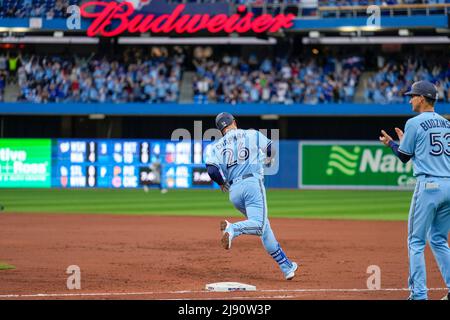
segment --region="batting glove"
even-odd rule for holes
[[[220,185],[222,192],[229,192],[229,190],[230,186],[228,182],[227,182],[222,185]]]

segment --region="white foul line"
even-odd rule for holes
[[[369,292],[390,291],[408,291],[411,289],[405,288],[396,288],[374,289],[358,289],[354,288],[356,289],[276,289],[270,290],[272,289],[258,290],[261,292]],[[427,290],[430,291],[434,291],[449,290],[446,288],[431,288]]]
[[[238,297],[236,296],[228,297],[224,297],[204,298],[189,298],[169,299],[162,299],[165,300],[243,300],[247,299],[251,300],[256,299],[291,299],[296,297],[297,296],[287,295],[280,295],[278,296],[242,296]]]
[[[181,290],[183,291],[151,292],[116,292],[94,293],[55,293],[23,294],[6,294],[0,295],[0,299],[15,298],[46,298],[69,297],[83,297],[106,296],[126,296],[149,295],[161,295],[184,294],[195,294],[218,293],[216,292],[201,290],[197,291],[193,290]],[[409,288],[394,288],[372,289],[364,289],[350,288],[348,289],[266,289],[258,290],[256,291],[263,292],[279,293],[288,292],[306,293],[323,292],[374,292],[372,293],[381,292],[409,291]],[[444,291],[449,290],[446,288],[429,288],[428,291]],[[238,298],[233,296],[225,298],[227,299]],[[290,298],[294,296],[278,296],[281,297]],[[276,297],[261,297],[264,298],[278,298]],[[249,298],[259,298],[257,297],[253,297],[249,296]],[[224,298],[216,298],[220,300]],[[236,293],[236,291],[232,291],[232,292]]]
[[[106,292],[107,293],[66,293],[42,294],[20,294],[0,295],[0,299],[3,298],[21,298],[44,297],[71,297],[94,296],[117,296],[140,295],[144,295],[167,294],[175,294],[198,293],[204,293],[207,291],[170,291],[168,292],[118,292],[114,293],[114,292],[110,293]]]

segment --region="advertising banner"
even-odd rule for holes
[[[51,149],[52,151],[51,139],[0,139],[0,188],[13,188],[17,187],[24,188],[31,188],[35,187],[44,188],[49,188],[51,185]]]
[[[305,189],[382,189],[412,189],[415,185],[415,179],[413,175],[412,161],[404,164],[392,153],[391,149],[384,146],[377,142],[339,142],[327,141],[325,142],[300,142],[299,149],[299,187]]]

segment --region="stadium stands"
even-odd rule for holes
[[[395,5],[424,4],[430,4],[449,3],[449,0],[319,0],[319,6],[356,6],[379,5]]]
[[[366,12],[367,6],[374,5],[381,6],[381,15],[385,16],[402,15],[414,15],[423,14],[427,15],[434,14],[447,14],[450,10],[445,4],[449,4],[450,0],[270,0],[266,1],[260,0],[233,0],[229,1],[225,0],[171,0],[172,3],[188,3],[227,2],[235,5],[246,4],[255,15],[266,13],[273,14],[290,13],[300,17],[317,18],[352,17],[368,15]]]
[[[5,75],[1,74],[0,75],[0,102],[3,102],[4,100],[4,96],[6,84],[6,79]]]
[[[270,58],[246,54],[246,59],[238,51],[224,56],[224,51],[211,57],[185,61],[184,55],[169,55],[166,48],[159,48],[163,53],[146,56],[136,51],[119,57],[101,56],[85,57],[43,54],[44,50],[26,49],[37,54],[31,56],[26,54],[18,55],[15,50],[0,51],[0,100],[15,101],[17,94],[12,94],[10,83],[19,92],[19,101],[36,102],[138,102],[151,103],[180,101],[181,89],[187,92],[183,101],[199,103],[265,103],[284,104],[303,103],[307,104],[356,102],[377,103],[405,103],[404,93],[415,79],[428,79],[437,85],[442,100],[450,103],[450,65],[447,57],[434,58],[428,61],[439,61],[432,64],[418,60],[421,54],[414,55],[415,59],[391,60],[380,52],[378,67],[364,62],[363,53],[357,50],[344,58],[320,56],[299,59],[278,57]],[[341,19],[320,19],[331,17],[358,17],[360,13],[367,17],[367,5],[382,5],[382,14],[396,15],[433,14],[450,13],[450,0],[249,0],[167,0],[172,3],[186,3],[225,2],[235,4],[247,4],[253,12],[268,13],[286,12],[289,8],[301,8],[303,15],[316,16],[306,22],[329,22]],[[41,17],[45,19],[56,19],[65,17],[66,8],[73,4],[79,4],[85,0],[0,0],[0,20],[4,19],[6,27],[13,29],[7,18],[19,18],[29,26],[28,17]],[[191,68],[189,76],[183,79],[182,75],[185,68]],[[426,31],[420,26],[420,32],[410,34],[419,36]],[[49,22],[55,30],[60,30],[52,25],[61,20]],[[445,21],[444,29],[447,25],[447,15],[442,15]],[[297,37],[296,31],[287,36]],[[23,35],[19,33],[16,40],[21,40]],[[410,20],[424,21],[411,16]],[[296,29],[304,28],[302,23]],[[42,34],[49,31],[42,28]]]
[[[449,4],[450,0],[268,0],[266,1],[260,0],[168,0],[169,3],[221,3],[225,2],[237,5],[243,4],[248,5],[255,14],[269,13],[276,14],[282,12],[287,12],[302,16],[315,16],[319,15],[321,18],[346,16],[351,15],[358,15],[357,10],[352,8],[361,7],[360,11],[364,13],[363,7],[370,5],[391,6],[396,6],[395,11],[407,14],[422,14],[424,10],[428,14],[438,14],[447,13],[449,9],[445,7],[438,7],[427,10],[420,7],[408,11],[408,6],[421,5],[432,5]],[[74,4],[80,4],[84,0],[0,0],[0,18],[16,18],[41,17],[46,19],[63,18],[67,16],[67,7]]]
[[[213,60],[195,61],[197,74],[193,83],[194,99],[196,103],[220,102],[233,103],[280,103],[284,104],[301,103],[312,104],[332,102],[352,102],[359,77],[363,69],[363,60],[359,57],[350,57],[342,60],[330,58],[324,63],[320,64],[317,59],[312,58],[304,61],[278,58],[274,60],[265,59],[260,62],[254,54],[247,61],[237,56],[231,56],[225,55],[221,61]]]
[[[263,2],[271,4],[288,3],[295,3],[297,4],[301,2],[301,0],[268,0],[264,1],[260,0],[170,0],[167,2],[172,3],[222,3],[227,2],[225,3],[244,4],[262,4]]]
[[[0,0],[0,18],[15,18],[36,17],[40,17],[48,19],[59,18],[63,18],[67,16],[67,7],[71,5],[80,3],[81,0],[15,0]]]
[[[6,87],[9,72],[8,61],[8,60],[6,56],[0,54],[0,102],[3,102],[4,100],[5,89]]]
[[[144,56],[140,50],[130,50],[118,59],[92,56],[85,58],[74,56],[70,57],[52,56],[30,56],[26,57],[18,56],[21,64],[17,72],[17,78],[21,93],[18,100],[38,103],[53,102],[144,102],[152,103],[157,102],[177,102],[179,93],[179,85],[182,71],[183,55],[174,53],[169,59],[166,49],[162,48],[153,49],[152,56]]]
[[[319,1],[318,14],[319,18],[342,18],[367,16],[367,10],[368,6],[373,5],[379,6],[381,16],[393,17],[394,16],[407,16],[424,15],[428,16],[433,15],[447,15],[450,11],[450,0],[333,0],[329,1]]]
[[[139,49],[128,50],[119,57],[93,56],[88,57],[70,56],[56,56],[0,54],[0,101],[4,99],[6,83],[16,83],[20,91],[18,101],[39,103],[46,102],[110,102],[114,103],[133,102],[155,103],[180,101],[180,89],[182,84],[192,92],[188,94],[195,104],[218,103],[234,103],[309,104],[366,102],[379,104],[408,102],[403,94],[415,80],[426,79],[438,86],[440,101],[450,102],[450,59],[444,56],[434,57],[426,61],[412,56],[407,56],[395,59],[386,55],[378,54],[376,70],[359,55],[328,56],[314,55],[300,59],[291,57],[258,58],[256,54],[251,54],[245,59],[240,56],[226,53],[194,57],[192,61],[194,76],[183,80],[182,75],[191,63],[186,60],[182,49],[177,46],[171,54],[165,47],[154,47],[147,56]],[[361,99],[355,97],[359,89]]]
[[[421,80],[427,80],[435,83],[438,89],[440,101],[450,102],[450,59],[446,65],[445,60],[435,59],[431,59],[428,61],[444,61],[440,63],[436,62],[430,63],[413,57],[405,58],[401,61],[386,61],[386,58],[379,56],[379,70],[364,84],[365,92],[364,91],[365,102],[370,103],[398,103],[407,102],[409,99],[402,94],[410,87],[413,82]]]
[[[449,0],[313,0],[308,2],[313,2],[318,3],[319,6],[344,6],[367,5],[383,5],[406,4],[428,4],[445,3]],[[268,0],[264,1],[260,0],[169,0],[170,3],[208,3],[206,2],[216,3],[225,2],[239,4],[261,4],[265,3],[272,4],[297,4],[309,1],[295,0]]]

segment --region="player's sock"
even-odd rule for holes
[[[280,268],[284,274],[288,273],[292,269],[293,265],[291,261],[289,260],[284,252],[281,248],[282,247],[278,246],[278,249],[275,251],[271,253],[272,258],[277,262]]]

